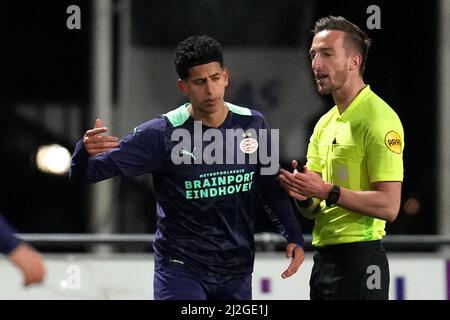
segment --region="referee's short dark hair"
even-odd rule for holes
[[[219,62],[222,68],[223,66],[223,54],[221,46],[218,41],[207,35],[194,35],[184,40],[177,45],[174,63],[175,63],[175,67],[180,79],[186,79],[189,75],[189,68],[199,65],[214,62]]]
[[[362,57],[362,61],[360,67],[360,72],[361,76],[364,74],[365,66],[367,60],[368,52],[372,42],[368,35],[363,31],[356,25],[350,22],[341,16],[331,16],[320,18],[315,24],[314,30],[312,31],[314,35],[324,30],[332,30],[341,31],[345,33],[347,42],[352,46],[360,53]]]

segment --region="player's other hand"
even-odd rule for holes
[[[296,273],[299,268],[303,262],[305,258],[305,254],[303,248],[298,245],[295,243],[289,243],[286,248],[286,255],[288,258],[292,258],[292,259],[289,266],[280,276],[284,279],[289,277]]]
[[[109,151],[119,145],[119,139],[114,136],[106,136],[100,135],[107,132],[109,130],[105,127],[103,127],[100,119],[96,119],[95,127],[93,129],[86,131],[83,140],[84,146],[86,150],[89,155],[94,155]]]

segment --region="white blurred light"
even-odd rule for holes
[[[36,157],[36,164],[39,170],[48,173],[61,175],[67,173],[69,169],[71,161],[71,155],[69,151],[65,148],[56,144],[51,145],[47,145],[39,147]]]

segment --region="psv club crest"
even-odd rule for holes
[[[247,154],[251,154],[255,152],[258,148],[258,141],[255,139],[247,136],[241,141],[240,145],[240,149],[243,153]]]

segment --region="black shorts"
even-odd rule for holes
[[[320,248],[314,248],[318,251],[314,256],[314,263],[311,275],[310,284],[310,296],[311,300],[387,300],[389,296],[389,285],[390,279],[389,270],[389,266],[386,253],[380,241],[373,241],[345,244],[331,245]]]

